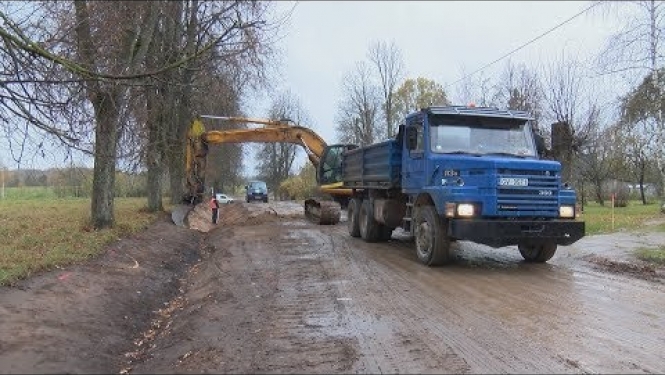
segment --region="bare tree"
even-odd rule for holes
[[[156,3],[147,3],[138,5],[118,4],[111,6],[104,6],[100,3],[89,4],[86,0],[78,0],[74,2],[76,22],[75,31],[78,55],[82,66],[89,71],[107,71],[117,74],[127,73],[134,74],[144,62],[156,26],[157,16]],[[96,126],[95,137],[95,159],[91,205],[92,224],[96,228],[111,227],[114,222],[114,192],[116,165],[116,151],[120,133],[119,129],[127,106],[129,95],[128,87],[118,82],[85,81],[84,85],[87,97],[93,108]],[[109,23],[130,25],[130,38],[126,38],[114,48],[102,48],[100,31],[108,31]],[[95,20],[104,19],[108,23],[95,25]]]
[[[129,88],[122,80],[131,78],[140,70],[152,37],[156,20],[155,3],[96,3],[90,4],[85,1],[74,1],[72,10],[71,3],[54,4],[56,24],[51,23],[54,33],[48,34],[44,44],[31,41],[22,30],[32,30],[30,24],[21,27],[2,13],[2,18],[12,33],[3,33],[6,51],[13,56],[25,54],[21,59],[14,59],[17,65],[27,68],[39,78],[31,82],[41,84],[33,87],[26,102],[40,103],[49,110],[40,112],[24,111],[31,124],[38,127],[46,121],[53,121],[67,111],[75,124],[86,118],[89,111],[93,114],[95,126],[93,151],[95,156],[93,191],[91,206],[92,223],[97,229],[113,225],[113,197],[117,146],[120,136],[120,125],[126,119]],[[65,132],[40,126],[46,131],[72,143],[78,141],[71,135],[73,128]],[[72,98],[85,101],[74,102],[70,100],[63,103],[57,98],[64,98],[60,85],[71,88]],[[123,38],[108,39],[119,35],[113,32],[119,25],[123,25],[125,34]],[[17,80],[21,83],[30,82],[20,75]],[[34,59],[42,63],[41,67],[29,62]],[[57,90],[43,90],[44,84]],[[11,105],[20,107],[19,101],[13,100]],[[68,105],[76,109],[67,110]],[[57,52],[51,53],[46,47]],[[43,99],[48,93],[52,96]],[[40,27],[32,27],[40,31]]]
[[[36,2],[3,2],[0,12],[0,73],[0,122],[12,158],[20,169],[25,160],[35,156],[45,158],[44,147],[53,143],[81,149],[91,153],[91,147],[87,147],[90,131],[83,126],[79,126],[86,121],[79,116],[79,121],[72,121],[67,112],[75,113],[79,110],[76,105],[80,93],[75,82],[62,79],[63,68],[56,62],[41,58],[34,52],[21,48],[31,41],[29,37],[35,35],[44,36],[41,44],[47,48],[55,43],[51,28],[53,23],[47,15],[56,18],[57,12],[43,12],[44,4]],[[56,9],[58,4],[47,4]]]
[[[620,150],[617,146],[620,145],[616,138],[621,134],[617,126],[602,130],[594,127],[589,136],[588,140],[581,148],[578,157],[578,165],[574,167],[579,171],[580,177],[592,184],[594,196],[599,204],[604,205],[604,195],[603,187],[605,182],[612,177],[617,169],[617,163],[621,163]]]
[[[346,75],[342,84],[342,100],[338,107],[336,130],[341,142],[363,145],[372,144],[383,136],[382,130],[379,126],[379,113],[381,106],[381,100],[378,88],[372,82],[371,70],[365,62],[358,62],[354,70]]]
[[[475,105],[486,107],[489,106],[496,106],[495,97],[496,95],[494,85],[491,78],[486,76],[481,72],[477,75],[467,75],[463,66],[460,71],[463,78],[456,86],[457,88],[455,92],[455,103],[461,105],[467,105],[471,103]]]
[[[641,76],[645,71],[653,72],[663,65],[665,57],[662,50],[665,39],[665,5],[663,1],[651,0],[617,2],[613,1],[603,1],[606,6],[599,8],[609,12],[615,11],[622,24],[622,28],[609,38],[605,47],[598,56],[598,64],[604,73],[612,73],[632,71],[637,71]]]
[[[0,96],[12,100],[4,108],[8,113],[19,112],[34,127],[54,136],[71,146],[84,148],[82,142],[92,141],[87,150],[95,153],[95,183],[91,208],[93,225],[99,228],[113,225],[113,183],[120,141],[131,138],[140,114],[134,113],[132,85],[156,84],[151,79],[163,82],[168,89],[151,93],[151,112],[155,112],[156,103],[162,104],[162,115],[152,118],[148,128],[158,132],[149,143],[160,145],[160,151],[168,160],[173,195],[178,195],[182,188],[184,133],[195,109],[192,104],[192,88],[200,71],[203,75],[218,73],[220,64],[228,70],[236,70],[249,86],[263,79],[264,53],[268,50],[265,36],[275,31],[274,25],[267,22],[269,3],[245,1],[206,2],[194,0],[173,2],[119,2],[113,3],[78,1],[41,3],[30,16],[49,15],[41,19],[32,19],[24,24],[14,22],[1,10],[0,17],[6,26],[0,30],[3,41],[0,62],[13,68],[9,74],[19,89],[6,90],[6,85],[0,86]],[[69,114],[67,124],[80,124],[81,131],[73,127],[62,129],[56,126],[63,113]],[[165,59],[149,62],[147,51],[152,49]],[[216,64],[203,65],[195,62],[204,55]],[[26,32],[45,41],[35,42],[28,37]],[[97,125],[93,133],[86,124],[91,122]],[[50,85],[57,90],[43,90],[43,85]],[[162,162],[152,160],[149,164],[154,166]],[[90,114],[95,121],[85,121]]]
[[[496,85],[495,99],[498,105],[505,108],[525,111],[534,116],[537,127],[543,114],[543,97],[539,79],[536,72],[530,71],[524,64],[516,65],[509,61],[505,67],[499,81]]]
[[[665,107],[665,69],[659,69],[655,75],[648,74],[638,86],[621,99],[621,121],[627,145],[627,155],[637,173],[637,178],[639,182],[643,203],[646,203],[643,190],[645,177],[652,161],[658,166],[662,166],[665,159],[665,153],[663,149],[661,140],[663,128],[665,128],[660,115]],[[664,172],[658,168],[661,174]]]
[[[394,108],[394,98],[397,85],[403,74],[403,61],[401,56],[401,52],[394,41],[389,44],[385,42],[376,42],[370,46],[369,55],[369,59],[376,69],[380,80],[380,86],[383,96],[383,109],[386,128],[386,136],[390,138],[395,134],[396,127],[394,117],[395,117]]]
[[[241,185],[244,155],[243,154],[243,144],[225,143],[210,148],[207,163],[210,167],[206,169],[206,181],[210,181],[210,187],[222,192],[232,193],[236,187]],[[197,84],[194,97],[202,105],[198,108],[201,113],[223,116],[241,116],[240,99],[240,94],[232,81],[225,75],[211,75],[209,82],[201,81]],[[213,130],[222,130],[244,128],[247,124],[241,124],[225,122],[210,122],[209,128]]]
[[[598,64],[602,72],[606,74],[620,73],[631,82],[642,80],[638,85],[644,86],[642,78],[646,75],[650,76],[657,87],[659,79],[659,70],[665,62],[665,54],[663,50],[665,39],[665,5],[663,1],[649,0],[617,2],[606,1],[603,10],[608,11],[616,11],[616,16],[621,20],[622,26],[607,42],[606,46],[598,57]],[[653,140],[655,144],[662,145],[665,141],[665,124],[662,109],[651,113],[651,120],[641,120],[641,123],[650,122],[650,132],[654,134]],[[660,186],[665,185],[665,154],[661,151],[647,156],[655,161],[661,177]],[[653,101],[649,102],[643,98],[639,102],[647,108],[660,107],[658,97],[653,97]]]
[[[168,84],[169,121],[162,130],[166,140],[164,152],[168,167],[172,197],[174,203],[180,200],[184,179],[184,141],[188,126],[195,112],[219,113],[224,110],[238,110],[240,102],[250,89],[267,86],[267,74],[273,51],[271,46],[278,32],[281,20],[270,22],[272,4],[268,2],[238,1],[221,2],[207,1],[199,3],[185,3],[182,17],[187,21],[182,23],[175,22],[172,33],[178,36],[169,49],[169,58],[175,60],[200,50],[211,40],[217,41],[208,58],[194,60],[165,79]],[[223,145],[220,150],[233,150],[234,146]],[[213,94],[215,89],[223,89],[219,93]]]
[[[599,126],[600,108],[595,97],[588,91],[590,87],[584,80],[584,76],[581,67],[576,61],[567,59],[563,54],[560,59],[554,61],[546,68],[544,81],[544,100],[548,118],[557,125],[552,129],[552,144],[553,150],[562,164],[562,177],[564,181],[573,181],[573,163],[575,156],[584,145],[589,142],[590,138]]]
[[[259,175],[268,185],[276,195],[280,184],[292,174],[293,165],[300,147],[289,143],[268,143],[261,146],[258,153],[258,171]],[[286,91],[278,96],[273,102],[269,111],[269,118],[275,120],[287,120],[292,122],[297,125],[308,127],[310,124],[310,117],[303,107],[297,96],[289,91]]]

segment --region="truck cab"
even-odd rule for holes
[[[355,187],[356,202],[349,203],[357,212],[358,228],[353,234],[361,235],[363,226],[378,227],[377,233],[399,226],[415,235],[418,258],[427,265],[444,264],[450,257],[450,241],[467,240],[495,247],[517,245],[526,261],[545,262],[553,256],[558,245],[570,245],[584,236],[584,223],[576,220],[576,193],[561,177],[561,165],[558,161],[540,159],[535,135],[531,125],[533,118],[525,112],[492,108],[451,106],[425,108],[408,116],[395,139],[345,153],[344,186]],[[373,235],[370,240],[386,239],[386,235]],[[363,202],[371,218],[361,212]]]

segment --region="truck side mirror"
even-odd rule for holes
[[[412,150],[416,149],[417,145],[417,135],[418,137],[417,129],[414,127],[407,127],[406,130],[406,139],[407,145],[406,145],[408,150]]]

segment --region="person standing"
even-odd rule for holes
[[[213,195],[210,202],[210,207],[212,211],[212,223],[215,224],[217,223],[219,207],[219,203],[217,200],[215,195]]]

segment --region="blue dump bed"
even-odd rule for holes
[[[395,140],[390,140],[358,148],[343,153],[342,169],[343,183],[345,187],[354,188],[381,188],[386,189],[399,188],[401,185],[401,172],[402,150],[401,145]]]

